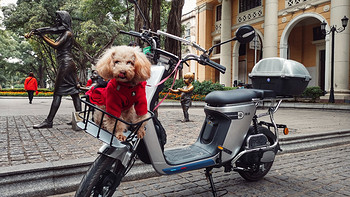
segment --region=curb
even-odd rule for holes
[[[95,157],[89,158],[50,162],[46,162],[35,164],[27,164],[15,166],[4,167],[0,173],[0,192],[2,197],[15,197],[19,196],[36,197],[53,195],[76,191],[81,180],[95,159]],[[141,161],[137,161],[130,172],[123,178],[123,181],[130,181],[148,178],[157,176],[161,176],[153,169],[152,165],[143,164]]]

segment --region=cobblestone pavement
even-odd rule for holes
[[[277,155],[274,163],[270,171],[262,180],[255,182],[248,182],[242,179],[237,172],[224,173],[222,168],[213,170],[213,177],[215,184],[219,196],[229,197],[233,196],[237,197],[241,196],[248,197],[281,197],[285,196],[298,197],[317,197],[321,196],[338,197],[345,197],[350,196],[350,145],[345,145],[311,151],[279,155]],[[204,170],[198,170],[169,176],[163,176],[127,182],[122,182],[117,191],[113,196],[117,197],[121,196],[126,197],[155,197],[153,196],[170,197],[188,196],[195,197],[211,197],[212,195],[209,184],[204,175]],[[56,195],[53,197],[72,197],[75,193],[67,193],[69,194]]]
[[[299,153],[278,155],[270,172],[262,181],[250,183],[244,180],[235,172],[225,173],[220,169],[215,169],[213,177],[220,196],[350,196],[350,149],[348,145],[329,148]],[[35,104],[29,106],[25,100],[26,105],[20,106],[17,101],[17,108],[4,103],[0,104],[0,112],[6,111],[0,114],[0,167],[13,166],[24,164],[36,163],[93,157],[97,156],[96,152],[102,144],[101,142],[82,131],[73,131],[67,123],[71,121],[70,111],[72,107],[71,101],[63,101],[61,108],[54,120],[54,126],[50,129],[32,129],[32,125],[39,123],[46,117],[50,101],[37,99]],[[204,175],[204,171],[200,170],[171,176],[164,176],[129,182],[123,182],[119,188],[120,196],[212,196],[209,187]],[[345,111],[297,109],[280,109],[275,116],[276,122],[289,125],[291,135],[295,135],[308,133],[323,132],[346,129],[350,128],[350,111]],[[179,122],[183,117],[181,108],[170,108],[160,107],[159,112],[159,118],[166,129],[168,138],[166,147],[184,146],[192,143],[196,140],[204,119],[203,108],[190,108],[190,116],[191,122],[185,123]],[[74,194],[68,194],[62,196],[74,196]]]
[[[0,167],[10,166],[22,164],[37,163],[49,161],[95,157],[97,151],[102,144],[101,142],[82,131],[73,131],[67,123],[71,121],[71,114],[59,114],[55,116],[53,129],[33,129],[31,125],[40,123],[47,115],[16,115],[0,116]],[[324,132],[332,130],[350,129],[350,112],[346,111],[291,109],[280,109],[275,116],[276,122],[287,124],[290,129],[290,135],[296,135],[301,133]],[[181,108],[159,108],[159,118],[167,132],[167,143],[165,148],[188,145],[196,141],[205,116],[202,108],[190,108],[190,116],[191,122],[183,123],[180,121],[183,117]]]
[[[335,197],[346,196],[350,196],[350,145],[340,146],[312,151],[289,154],[278,155],[269,173],[261,180],[257,182],[248,182],[241,178],[237,172],[224,173],[222,169],[216,169],[213,174],[215,185],[218,191],[218,196],[248,196],[271,197],[294,196],[301,196],[305,197],[310,196],[314,197],[319,196],[330,196]],[[210,188],[204,174],[204,169],[191,172],[169,176],[156,177],[137,181],[126,182],[122,182],[118,189],[119,193],[113,196],[128,196],[132,197],[141,196],[171,196],[175,197],[182,196],[212,196]]]
[[[95,157],[98,150],[103,144],[99,141],[83,131],[73,131],[67,123],[71,121],[71,115],[66,115],[60,114],[55,116],[53,128],[47,129],[33,129],[31,125],[39,123],[47,117],[42,115],[37,116],[31,115],[27,116],[23,115],[11,116],[0,116],[0,167],[42,162]],[[167,128],[168,140],[166,147],[183,146],[195,141],[201,126],[204,119],[204,115],[192,115],[193,121],[186,123],[182,123],[177,118],[179,114],[179,110],[174,109],[164,113],[160,113],[159,118],[162,120],[169,120],[163,122],[163,126]],[[181,138],[175,137],[180,135]]]

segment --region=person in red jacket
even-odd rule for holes
[[[24,84],[24,88],[27,92],[28,93],[29,103],[32,104],[32,101],[34,96],[34,92],[38,93],[37,88],[38,84],[37,86],[37,80],[35,78],[33,73],[31,72],[30,72],[28,77],[25,80]]]

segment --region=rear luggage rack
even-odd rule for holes
[[[119,147],[126,142],[135,141],[137,138],[137,132],[145,121],[147,121],[154,117],[154,112],[148,111],[151,116],[139,122],[135,123],[130,123],[123,120],[99,108],[95,105],[89,102],[88,96],[83,96],[80,102],[85,103],[84,110],[78,113],[79,121],[77,121],[77,126],[82,129],[87,133],[107,144],[114,147]],[[122,122],[128,126],[128,131],[123,133],[127,137],[125,142],[120,142],[115,136],[115,130],[118,122]],[[106,115],[115,120],[113,131],[112,133],[102,128],[103,119]],[[99,124],[95,123],[93,119],[93,114],[95,110],[102,112],[101,120]]]

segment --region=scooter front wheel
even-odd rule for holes
[[[101,154],[96,159],[87,172],[87,173],[83,178],[75,195],[75,197],[86,197],[90,196],[97,197],[108,197],[112,196],[116,189],[119,185],[123,177],[124,177],[125,169],[119,160],[114,159]]]

